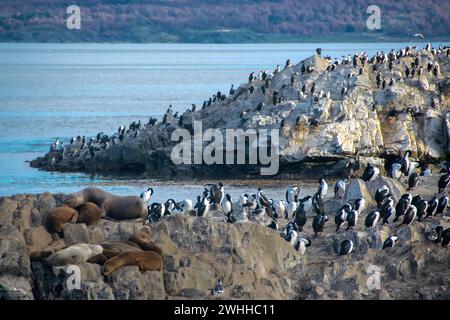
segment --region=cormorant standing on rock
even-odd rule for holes
[[[402,173],[401,170],[402,165],[399,163],[395,162],[391,164],[391,168],[389,172],[390,173],[390,177],[394,179],[398,179],[400,178]]]
[[[140,196],[141,199],[146,203],[148,203],[148,200],[149,202],[154,192],[152,188],[148,188],[147,190],[142,192]]]
[[[324,204],[322,198],[321,198],[319,193],[315,193],[312,198],[312,203],[313,211],[318,215],[324,214]]]
[[[410,202],[407,198],[401,197],[398,201],[396,206],[395,207],[395,218],[393,222],[396,222],[401,216],[405,214],[407,209],[410,204]]]
[[[304,208],[304,204],[300,204],[297,208],[295,212],[294,222],[296,223],[300,231],[301,231],[304,225],[306,224],[307,220],[307,214]]]
[[[422,219],[426,217],[428,207],[428,203],[426,200],[420,199],[413,205],[416,207],[417,211],[417,215],[418,221],[422,221]],[[406,213],[406,210],[405,211]]]
[[[392,248],[394,247],[396,242],[398,238],[397,236],[393,235],[394,236],[390,236],[388,239],[387,238],[383,244],[382,248],[383,250],[387,248]]]
[[[306,90],[306,85],[305,83],[302,87],[302,89],[301,89],[303,94],[305,94]]]
[[[374,228],[378,222],[380,218],[380,212],[376,211],[372,211],[366,216],[365,223],[365,227],[369,229]]]
[[[362,180],[366,182],[376,179],[379,174],[379,169],[372,165],[373,164],[368,163],[364,172],[362,176],[361,177]]]
[[[360,213],[364,210],[366,201],[365,200],[364,198],[359,198],[355,200],[354,205],[354,209],[358,211]]]
[[[419,174],[415,172],[412,172],[408,179],[408,186],[407,191],[413,190],[416,187],[419,180]]]
[[[435,65],[433,69],[433,75],[436,77],[434,78],[438,78],[439,69],[438,65]]]
[[[334,190],[335,195],[335,199],[342,199],[345,193],[347,180],[343,178],[341,178],[336,182]]]
[[[222,281],[221,279],[218,279],[216,282],[215,286],[213,290],[213,295],[219,295],[223,294],[224,291]]]
[[[438,183],[438,192],[439,194],[443,192],[447,187],[450,181],[450,167],[446,170],[448,171],[447,173],[442,175],[439,180]]]
[[[315,83],[313,83],[310,90],[311,95],[313,95],[313,94],[315,90]]]
[[[327,195],[328,189],[328,185],[325,180],[326,179],[322,178],[320,179],[319,180],[319,188],[317,193],[318,193],[321,199],[325,199],[325,198]]]
[[[433,217],[435,214],[439,203],[437,198],[435,195],[428,203],[428,207],[426,211],[426,218],[429,217]]]
[[[417,213],[417,208],[414,206],[413,205],[409,205],[407,210],[406,211],[404,216],[403,221],[398,227],[399,227],[403,225],[407,225],[411,224],[416,217]]]
[[[230,89],[229,93],[230,97],[232,94],[233,96],[235,92],[234,85],[234,84],[232,84]]]
[[[390,194],[390,190],[388,186],[387,185],[383,185],[383,186],[377,189],[375,195],[375,199],[377,203],[378,208],[380,208],[380,207],[383,202]]]
[[[273,93],[272,100],[273,104],[276,105],[278,101],[278,97],[279,99],[278,95],[279,93],[276,89]]]
[[[337,212],[335,216],[335,220],[336,228],[335,232],[338,232],[340,228],[345,222],[347,219],[347,212],[344,208],[340,208]]]
[[[296,243],[294,246],[294,247],[299,253],[303,255],[306,251],[306,248],[310,246],[311,245],[311,241],[308,239],[304,238],[300,238]]]
[[[209,200],[210,200],[208,196],[204,196],[204,197],[197,211],[197,216],[206,216],[209,211],[209,204],[210,204]]]
[[[194,207],[194,209],[198,209],[201,205],[201,201],[202,202],[201,196],[197,196],[197,201]]]
[[[442,196],[439,200],[437,209],[434,215],[443,214],[445,209],[448,207],[449,201],[448,197],[446,196]]]
[[[341,243],[340,248],[339,254],[340,256],[347,255],[351,253],[353,249],[353,241],[349,239],[346,239]]]
[[[353,209],[347,215],[347,230],[356,226],[358,218],[359,215],[357,211]]]
[[[290,68],[291,66],[291,62],[289,58],[286,62],[285,67],[286,68]]]
[[[278,230],[278,225],[275,220],[271,220],[270,224],[266,227],[268,227],[274,230]]]
[[[297,201],[298,196],[300,189],[298,186],[294,186],[287,189],[285,196],[288,203],[295,202]]]
[[[255,76],[254,72],[251,72],[248,79],[250,81],[248,82],[253,82],[255,78]]]
[[[314,233],[314,237],[317,237],[318,234],[323,232],[324,226],[326,221],[328,221],[328,217],[326,215],[320,214],[314,217],[312,226],[313,228]]]

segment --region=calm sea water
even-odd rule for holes
[[[273,68],[279,63],[282,67],[288,57],[294,63],[313,54],[318,46],[323,49],[322,54],[338,58],[344,55],[365,51],[370,55],[382,50],[386,52],[417,43],[331,44],[118,44],[14,44],[0,43],[0,195],[9,195],[18,193],[71,192],[89,185],[100,185],[106,189],[121,194],[139,194],[144,186],[153,185],[153,181],[138,181],[116,180],[106,177],[91,178],[86,174],[50,173],[30,168],[27,161],[44,154],[53,140],[59,137],[66,141],[76,135],[94,135],[99,132],[112,133],[120,126],[136,120],[147,121],[150,116],[162,117],[169,104],[173,104],[175,110],[182,112],[193,103],[201,105],[203,101],[219,90],[227,93],[231,84],[238,85],[246,80],[250,72]],[[194,182],[188,187],[158,182],[158,188],[163,197],[191,198],[202,192],[202,185]],[[237,195],[246,187],[233,187],[230,191]],[[283,192],[284,188],[274,187],[271,192]]]

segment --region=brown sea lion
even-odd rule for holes
[[[95,203],[91,202],[86,202],[75,208],[78,212],[78,216],[77,223],[84,223],[87,225],[97,224],[100,220],[102,215],[102,211]]]
[[[163,253],[162,250],[154,244],[155,243],[151,241],[150,233],[150,229],[148,226],[144,226],[137,232],[132,235],[128,240],[129,241],[133,242],[139,245],[140,248],[145,251],[154,251],[161,255],[162,257]]]
[[[78,211],[68,206],[60,207],[51,210],[47,216],[46,221],[47,229],[51,232],[61,233],[63,229],[64,224],[69,222],[74,223],[77,221]]]
[[[102,265],[109,259],[122,253],[127,252],[133,251],[137,252],[141,252],[143,251],[136,243],[128,241],[110,240],[112,241],[104,241],[98,244],[102,246],[103,250],[102,254],[100,254],[89,259],[87,262],[94,263]]]
[[[52,248],[47,248],[40,250],[31,252],[29,255],[31,261],[41,261],[47,258],[56,252],[56,250]]]
[[[87,260],[88,264],[89,263],[97,264],[103,266],[106,262],[108,259],[104,254],[101,254],[94,256]]]
[[[107,261],[104,266],[104,275],[108,275],[116,270],[126,266],[138,266],[141,271],[155,271],[153,270],[162,271],[163,262],[161,256],[157,252],[151,251],[144,251],[142,252],[126,252],[112,258]]]
[[[65,204],[73,208],[77,207],[86,202],[92,202],[102,209],[102,212],[106,213],[107,217],[118,220],[123,220],[140,218],[141,219],[147,215],[148,211],[147,207],[143,200],[136,196],[118,196],[95,187],[90,187],[69,195],[64,200]]]
[[[128,241],[106,241],[99,243],[103,248],[103,253],[108,259],[123,253],[132,251],[137,252],[142,252],[143,250],[136,244],[132,242]]]

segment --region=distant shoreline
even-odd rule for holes
[[[282,44],[305,43],[389,43],[410,42],[414,44],[444,42],[450,42],[450,35],[446,36],[433,37],[422,39],[413,38],[412,36],[408,37],[403,36],[399,37],[381,35],[377,33],[372,34],[342,34],[320,35],[307,37],[289,36],[291,35],[263,34],[250,37],[251,39],[239,36],[235,37],[231,36],[219,37],[203,37],[185,38],[181,36],[174,38],[167,39],[156,36],[154,40],[138,41],[118,39],[107,39],[103,41],[98,41],[87,39],[79,39],[67,38],[67,40],[61,38],[57,39],[52,38],[48,39],[35,39],[31,40],[23,39],[18,40],[5,38],[0,34],[0,43],[35,43],[58,44],[68,43],[77,44],[176,44]]]

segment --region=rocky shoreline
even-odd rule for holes
[[[445,229],[450,226],[449,209],[442,215],[397,228],[395,224],[380,226],[370,230],[364,229],[364,218],[376,206],[372,195],[382,185],[389,185],[395,201],[406,191],[398,180],[382,177],[367,183],[357,179],[350,180],[343,200],[336,200],[329,194],[324,203],[326,213],[331,219],[342,204],[363,196],[367,203],[355,229],[335,233],[333,220],[327,223],[323,233],[314,239],[311,224],[311,216],[299,236],[313,239],[312,244],[303,255],[281,236],[285,228],[276,231],[267,227],[270,220],[267,214],[250,216],[248,220],[229,224],[221,211],[212,211],[209,217],[193,217],[186,214],[174,214],[149,225],[152,241],[163,250],[163,271],[141,271],[135,266],[124,267],[106,276],[100,265],[87,262],[81,263],[81,288],[69,290],[67,286],[68,273],[65,267],[52,267],[43,262],[30,260],[30,253],[47,248],[59,249],[78,243],[94,244],[107,240],[125,240],[142,227],[142,222],[101,220],[95,225],[68,223],[64,225],[64,238],[56,237],[47,230],[44,221],[51,210],[63,204],[64,194],[18,195],[0,198],[0,298],[9,299],[450,299],[450,255],[449,250],[428,240],[425,235],[440,223]],[[422,177],[414,192],[427,199],[435,195],[438,176]],[[343,239],[352,239],[356,246],[350,255],[338,256],[339,245]],[[381,268],[381,287],[373,289],[369,286],[373,266]],[[398,245],[391,249],[382,250],[381,246],[388,236],[395,233],[399,236]],[[223,278],[224,295],[214,296],[210,293],[217,278]],[[277,220],[281,227],[289,222],[281,218]]]
[[[193,131],[194,121],[202,121],[203,129],[216,128],[222,132],[226,129],[277,129],[280,133],[280,169],[276,178],[315,178],[319,175],[357,177],[368,162],[388,171],[392,162],[409,150],[413,152],[410,158],[418,164],[430,164],[436,167],[450,155],[450,117],[449,108],[450,86],[450,60],[448,48],[434,48],[430,47],[422,49],[408,48],[396,52],[380,53],[372,58],[360,53],[335,61],[317,54],[294,65],[287,63],[284,69],[252,75],[247,83],[241,85],[228,95],[219,92],[205,102],[204,107],[190,108],[179,116],[168,110],[162,122],[151,118],[147,124],[133,123],[127,128],[122,127],[114,134],[99,133],[96,137],[89,138],[81,135],[70,142],[59,142],[44,156],[31,161],[30,166],[50,171],[77,171],[104,174],[127,174],[142,178],[158,177],[166,179],[186,179],[206,177],[222,177],[235,178],[260,176],[260,165],[175,165],[172,161],[170,155],[175,142],[171,141],[171,135],[178,127]]]

